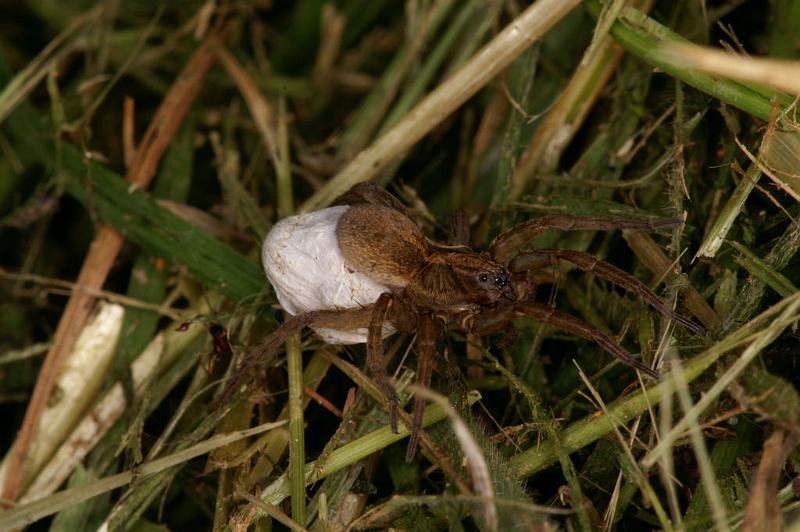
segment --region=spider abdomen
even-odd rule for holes
[[[398,290],[406,287],[414,275],[423,265],[430,252],[428,242],[419,228],[410,218],[403,213],[383,205],[367,204],[358,204],[350,207],[339,219],[337,230],[338,243],[347,267],[368,277],[378,283]]]
[[[339,206],[285,218],[276,224],[265,239],[262,250],[263,267],[281,305],[289,314],[296,315],[319,310],[337,310],[364,307],[374,303],[383,292],[390,291],[387,287],[360,273],[347,268],[336,238],[337,223],[350,207]],[[316,327],[316,331],[327,343],[338,344],[366,343],[367,329],[341,330]],[[390,334],[394,330],[387,325],[384,329],[384,334]]]

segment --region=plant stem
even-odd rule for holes
[[[288,371],[288,379],[289,395],[288,399],[290,440],[289,450],[290,462],[291,506],[293,520],[305,527],[306,521],[306,497],[304,477],[305,456],[304,447],[304,429],[302,355],[299,336],[295,335],[287,340],[286,344]]]
[[[572,453],[608,434],[616,424],[625,423],[642,413],[651,405],[658,404],[665,395],[675,390],[675,379],[667,378],[663,382],[621,400],[608,407],[609,415],[597,417],[593,414],[567,427],[561,434],[561,444],[567,453]],[[793,296],[778,303],[769,309],[685,364],[683,369],[686,382],[691,383],[723,355],[746,342],[761,339],[774,339],[775,328],[784,328],[791,323],[787,320],[775,320],[773,314],[784,311],[786,307],[795,303],[798,296]],[[528,477],[557,461],[557,454],[554,441],[545,441],[515,456],[511,461],[512,467],[520,477]],[[670,444],[663,437],[659,446],[664,447]],[[756,329],[760,325],[762,329]]]
[[[740,83],[725,79],[721,79],[686,68],[680,63],[666,54],[661,44],[665,42],[689,43],[689,41],[635,9],[626,8],[613,25],[610,32],[617,42],[634,55],[655,67],[697,89],[764,120],[768,120],[771,112],[770,96],[786,97],[777,93],[766,95]],[[600,11],[600,0],[584,0],[584,4],[595,17]]]
[[[399,122],[353,160],[300,207],[300,212],[308,212],[324,207],[354,184],[373,178],[443,121],[454,111],[503,70],[521,53],[542,36],[578,4],[580,0],[539,0],[527,9],[491,41],[475,54],[471,60],[427,96]]]
[[[393,433],[388,425],[374,431],[331,452],[323,463],[310,462],[305,465],[305,481],[307,485],[318,481],[408,436],[410,430],[403,424],[399,424],[397,433]],[[264,490],[261,497],[263,501],[273,505],[280,504],[290,493],[290,484],[287,474],[284,474]],[[446,418],[446,413],[440,405],[433,404],[426,407],[421,427],[425,428]],[[480,399],[480,393],[473,391],[468,394],[467,401],[470,406]]]

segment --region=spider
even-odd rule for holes
[[[284,309],[291,315],[267,338],[231,379],[216,403],[225,402],[249,377],[255,364],[276,351],[291,336],[310,326],[329,344],[367,343],[367,366],[390,402],[391,429],[397,430],[398,398],[383,364],[383,339],[396,331],[417,333],[417,384],[426,388],[431,380],[437,340],[447,325],[478,336],[512,330],[511,320],[527,316],[593,342],[632,367],[655,379],[659,373],[634,359],[623,347],[583,320],[530,299],[533,289],[531,272],[554,261],[563,261],[590,272],[640,296],[650,306],[698,335],[704,334],[703,328],[669,308],[644,283],[620,269],[585,252],[556,249],[519,250],[548,227],[567,231],[627,229],[650,230],[678,225],[679,219],[648,221],[611,217],[553,214],[531,219],[498,235],[484,253],[468,248],[465,224],[456,224],[457,243],[441,244],[426,237],[399,200],[373,183],[359,183],[340,197],[333,207],[281,220],[265,239],[262,256],[265,270]],[[413,420],[406,458],[409,462],[415,455],[425,402],[420,396],[414,400]]]

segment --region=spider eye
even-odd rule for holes
[[[489,278],[488,274],[484,273],[479,276],[479,280],[482,282],[487,282]]]
[[[507,283],[507,279],[505,275],[499,275],[494,278],[494,279],[495,284],[500,288],[504,287]]]

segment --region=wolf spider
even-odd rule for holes
[[[364,275],[382,287],[377,298],[348,309],[314,309],[290,317],[271,334],[230,381],[218,400],[224,401],[249,378],[254,365],[279,349],[286,339],[307,327],[349,331],[366,328],[367,365],[389,401],[392,430],[397,431],[397,397],[383,364],[383,342],[386,321],[400,332],[416,332],[418,349],[417,383],[425,388],[430,385],[437,341],[447,323],[476,337],[512,329],[511,320],[526,316],[595,343],[630,366],[654,378],[659,374],[635,359],[615,341],[580,319],[530,299],[533,286],[531,271],[554,262],[565,262],[592,273],[636,294],[659,312],[699,335],[704,333],[703,328],[669,308],[642,282],[620,269],[585,252],[559,249],[519,250],[548,227],[567,231],[627,229],[651,230],[678,225],[679,219],[663,219],[649,222],[615,217],[553,214],[531,219],[504,232],[494,239],[485,253],[476,252],[467,246],[468,234],[463,223],[456,229],[457,241],[447,246],[427,238],[395,197],[372,183],[362,183],[355,186],[339,198],[335,204],[348,206],[335,223],[336,240],[347,270]],[[406,459],[413,458],[417,446],[425,400],[416,396]]]

